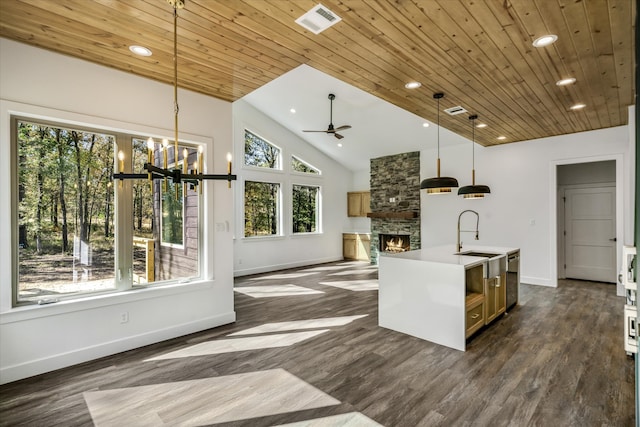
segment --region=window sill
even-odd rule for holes
[[[31,305],[16,307],[0,313],[0,325],[51,316],[99,308],[126,303],[163,297],[188,292],[193,292],[211,288],[214,281],[197,281],[186,283],[178,283],[142,288],[138,288],[120,292],[115,292],[104,294],[87,296],[82,298],[67,300],[45,305]]]
[[[308,232],[306,233],[297,233],[291,234],[291,238],[301,238],[312,237],[321,236],[324,234],[321,232]]]

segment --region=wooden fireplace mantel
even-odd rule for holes
[[[388,211],[386,212],[371,212],[367,213],[367,217],[372,218],[383,218],[404,219],[411,219],[419,217],[419,212],[412,211],[396,212],[392,212]]]

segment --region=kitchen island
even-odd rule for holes
[[[506,256],[519,252],[518,248],[482,246],[465,246],[461,253],[456,254],[455,244],[394,254],[381,254],[379,261],[379,322],[380,326],[463,351],[466,347],[466,339],[505,311]]]

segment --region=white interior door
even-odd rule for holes
[[[616,261],[615,186],[605,187],[565,189],[565,251],[566,277],[585,280],[616,283]]]

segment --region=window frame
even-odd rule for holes
[[[255,178],[244,179],[242,189],[242,236],[243,240],[253,240],[276,239],[280,238],[284,236],[283,223],[283,214],[282,216],[283,208],[283,190],[282,192],[283,183],[279,181],[271,181]],[[246,235],[244,223],[245,224],[247,212],[246,211],[246,182],[251,182],[278,185],[278,194],[276,200],[277,233],[273,234],[260,236],[261,235],[251,236]]]
[[[308,167],[318,172],[317,173],[309,172],[296,171],[290,163],[289,167],[291,168],[291,173],[297,175],[311,177],[316,177],[318,178],[322,176],[322,171],[308,162],[303,160],[299,157],[293,154],[292,153],[290,157],[293,162],[293,158],[294,159]]]
[[[133,217],[132,213],[133,195],[130,189],[126,192],[118,190],[117,180],[113,180],[113,206],[114,264],[113,287],[107,290],[91,291],[81,291],[67,294],[57,295],[55,302],[85,303],[103,297],[118,297],[128,294],[162,289],[169,290],[172,294],[180,291],[174,285],[192,286],[205,280],[205,270],[203,257],[206,251],[204,237],[203,211],[207,202],[204,194],[199,196],[197,209],[198,215],[197,238],[198,239],[196,276],[181,277],[144,284],[135,283],[132,279],[133,251]],[[22,113],[9,113],[10,193],[10,239],[12,247],[10,256],[11,274],[11,309],[29,306],[40,306],[37,299],[19,300],[19,271],[20,259],[18,251],[19,235],[19,196],[18,123],[23,122],[63,129],[67,129],[90,133],[103,134],[114,137],[113,156],[114,171],[117,171],[118,160],[117,153],[121,150],[125,150],[127,169],[132,167],[133,139],[146,140],[150,135],[156,140],[161,140],[162,136],[158,133],[141,137],[142,132],[127,130],[116,130],[111,125],[105,126],[64,119],[59,113],[56,118]],[[206,147],[207,141],[189,141],[184,139],[179,141],[180,146],[193,148],[201,145]],[[129,180],[123,180],[125,188],[131,186],[126,184]],[[123,215],[122,210],[128,208],[129,212]],[[185,204],[183,202],[183,229]],[[124,273],[128,266],[130,273]],[[128,261],[122,262],[128,256]]]
[[[245,169],[263,172],[272,173],[284,173],[283,158],[284,158],[283,153],[284,152],[283,148],[273,143],[269,140],[263,137],[258,133],[251,131],[247,126],[243,127],[242,162],[242,168]],[[260,139],[266,143],[278,149],[278,156],[277,163],[276,167],[265,167],[247,164],[245,156],[246,155],[245,148],[246,132],[251,134],[255,137]]]
[[[322,202],[322,185],[311,183],[300,183],[295,181],[291,183],[291,189],[290,193],[291,199],[291,208],[290,213],[291,223],[291,236],[298,236],[322,234],[322,224],[321,220]],[[297,232],[294,229],[293,213],[294,209],[294,196],[293,194],[295,186],[302,187],[317,188],[316,198],[315,215],[316,229],[315,231]],[[313,176],[317,176],[314,173]]]

